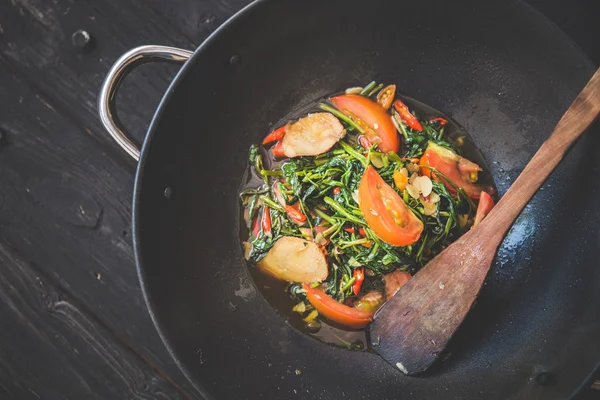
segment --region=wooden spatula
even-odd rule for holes
[[[420,271],[391,299],[378,312],[370,328],[373,350],[389,363],[408,375],[414,375],[424,371],[434,363],[469,311],[478,295],[500,243],[515,220],[532,197],[562,159],[570,145],[587,129],[600,112],[600,68],[584,88],[558,123],[552,134],[536,153],[511,187],[483,221],[443,251]]]

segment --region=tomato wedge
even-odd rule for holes
[[[372,322],[375,311],[367,311],[347,306],[337,301],[325,293],[321,287],[312,288],[309,283],[303,283],[303,287],[306,292],[307,299],[315,308],[318,312],[330,320],[345,326],[356,328],[361,328]]]
[[[391,151],[398,152],[400,147],[400,140],[390,116],[381,105],[364,96],[350,94],[333,97],[331,100],[336,107],[341,111],[351,116],[356,117],[363,121],[370,128],[365,133],[366,138],[372,143],[377,143],[381,152],[389,152]]]
[[[489,213],[494,206],[494,201],[488,193],[482,191],[480,195],[479,203],[477,209],[474,221],[473,227],[480,223]]]
[[[493,188],[473,183],[477,180],[477,172],[482,170],[478,165],[462,157],[450,150],[440,146],[430,141],[427,148],[418,164],[425,167],[430,166],[435,168],[452,180],[456,186],[463,188],[468,195],[474,199],[478,199],[482,191],[492,193]],[[432,177],[432,171],[428,168],[421,168],[421,174]],[[444,182],[450,192],[455,193],[454,189],[448,182]],[[444,180],[436,177],[433,173],[435,179],[442,181]]]
[[[422,222],[408,207],[400,197],[379,175],[372,166],[368,166],[360,182],[358,193],[360,208],[368,225],[380,239],[391,245],[398,246],[406,246],[418,241],[424,227]]]

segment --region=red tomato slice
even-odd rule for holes
[[[493,200],[488,193],[481,191],[479,202],[474,221],[473,227],[480,223],[489,213],[495,205]]]
[[[481,170],[477,165],[462,157],[450,150],[434,143],[430,142],[425,152],[419,161],[419,165],[424,166],[430,166],[435,168],[445,175],[459,187],[464,189],[471,198],[478,199],[482,191],[488,192],[492,192],[493,188],[473,183],[477,176],[477,171]],[[421,174],[432,177],[432,171],[428,168],[421,168]],[[450,192],[455,193],[455,191],[449,183],[444,182]],[[442,179],[438,179],[433,172],[435,179],[442,181]],[[474,174],[474,179],[468,177]]]
[[[321,287],[312,288],[309,283],[303,283],[303,288],[305,289],[308,300],[317,310],[321,314],[332,321],[353,328],[361,328],[372,322],[375,311],[367,311],[347,306],[337,301],[325,293]]]
[[[366,138],[372,143],[377,143],[381,152],[389,152],[391,151],[398,152],[400,147],[400,140],[390,116],[381,105],[364,96],[358,95],[342,95],[331,98],[331,100],[336,107],[344,113],[348,113],[359,118],[373,130],[368,130],[365,134]]]
[[[406,246],[418,241],[424,227],[422,221],[409,209],[400,197],[379,175],[372,166],[368,166],[360,182],[358,193],[361,210],[368,225],[380,239],[391,245],[398,246]]]

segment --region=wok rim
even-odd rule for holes
[[[148,161],[150,144],[157,130],[159,122],[165,111],[166,107],[174,94],[179,84],[202,52],[226,30],[234,28],[236,21],[245,17],[256,8],[262,4],[274,0],[254,0],[230,17],[213,32],[194,50],[192,55],[175,75],[158,105],[150,123],[140,151],[140,156],[134,180],[132,214],[132,239],[136,269],[143,297],[151,319],[157,332],[167,351],[175,364],[195,390],[201,394],[205,399],[215,399],[180,359],[175,350],[162,323],[156,313],[150,289],[147,282],[145,270],[142,261],[142,248],[139,222],[140,214],[140,202],[145,166]],[[581,57],[586,66],[594,70],[598,68],[588,55],[566,32],[541,12],[523,0],[516,0],[514,3],[516,7],[525,7],[547,25],[549,29],[554,30],[565,38],[567,42]],[[570,397],[571,398],[585,388],[584,384],[589,379],[589,375],[583,379],[581,384]]]

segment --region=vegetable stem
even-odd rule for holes
[[[357,224],[364,226],[366,226],[366,223],[362,220],[358,218],[351,214],[346,210],[338,203],[330,197],[326,196],[325,198],[324,196],[324,201],[338,213],[340,214],[348,220]]]
[[[348,280],[348,282],[341,287],[341,291],[344,292],[350,288],[355,282],[356,281],[356,277],[352,277],[352,278]]]
[[[332,225],[334,225],[338,222],[336,220],[319,209],[317,208],[316,207],[314,211],[323,219]]]
[[[383,87],[384,85],[382,84],[380,84],[377,86],[372,90],[368,93],[367,97],[371,97],[372,96],[376,93],[380,91]]]
[[[361,90],[359,94],[363,96],[365,96],[369,93],[370,93],[373,88],[375,87],[376,83],[375,81],[371,81],[370,83]]]
[[[338,118],[345,122],[349,125],[354,129],[363,134],[365,133],[365,130],[357,124],[348,116],[344,114],[340,111],[324,103],[322,103],[318,106],[323,110],[329,112],[334,115]]]
[[[342,148],[349,154],[356,159],[361,162],[365,168],[369,165],[369,160],[349,145],[346,143],[342,141],[338,142]]]
[[[264,196],[260,196],[260,200],[264,203],[263,204],[271,208],[280,212],[285,213],[285,209],[279,204],[275,202],[269,198],[263,195]]]

